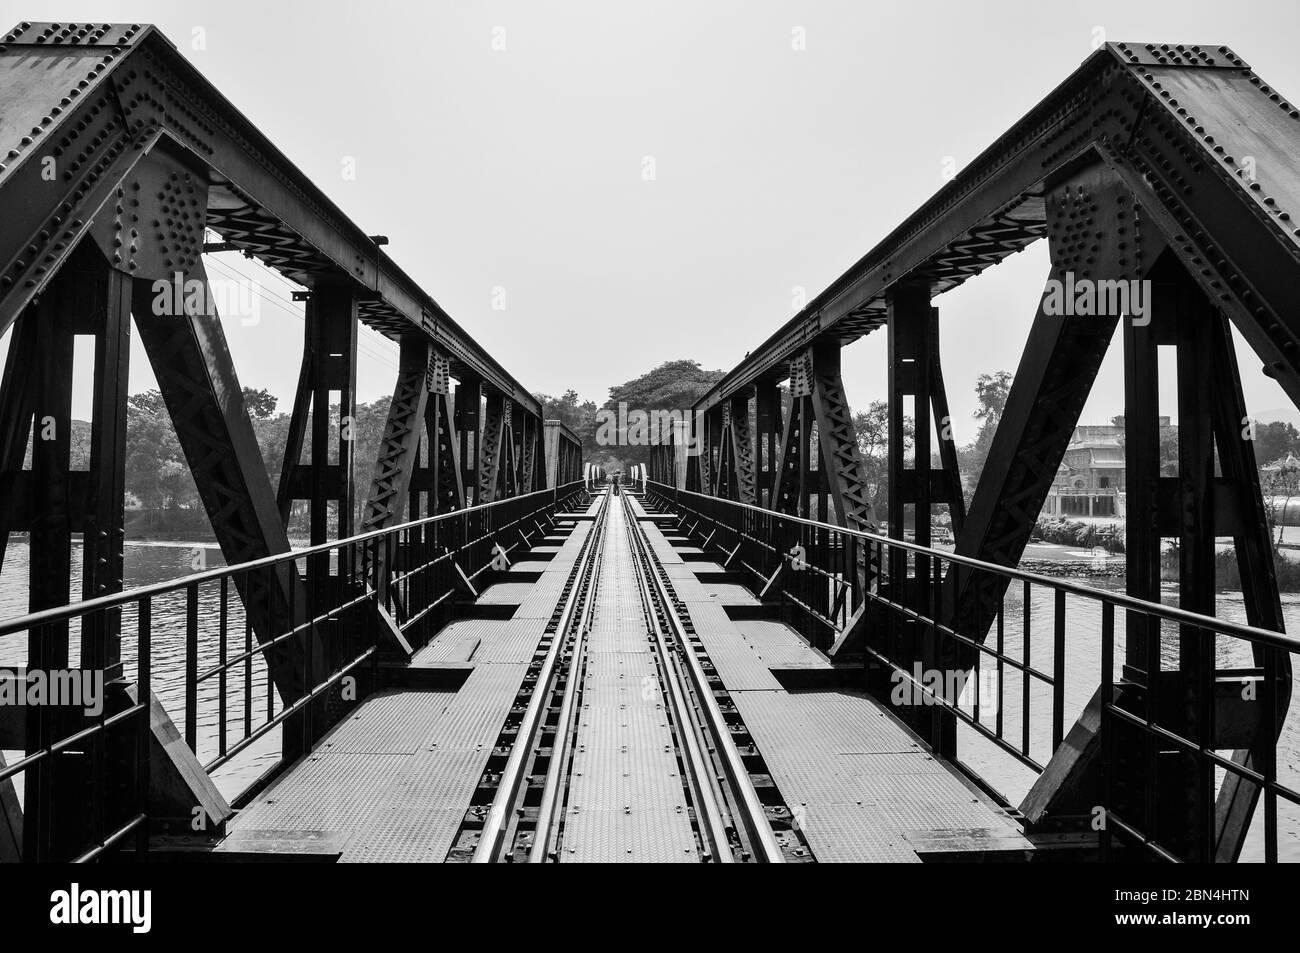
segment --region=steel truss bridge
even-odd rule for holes
[[[104,709],[69,703],[0,706],[0,859],[29,861],[208,856],[453,861],[765,861],[1025,859],[1294,860],[1300,792],[1277,752],[1297,728],[1290,705],[1297,640],[1285,634],[1271,542],[1230,327],[1235,325],[1271,377],[1300,405],[1300,321],[1293,306],[1300,261],[1300,111],[1226,47],[1107,43],[919,210],[724,377],[630,483],[607,482],[582,461],[581,442],[406,275],[150,25],[22,23],[0,38],[0,333],[12,330],[0,395],[0,563],[13,532],[27,533],[29,614],[0,621],[0,649],[26,644],[25,662],[0,671],[0,696],[73,671],[104,680]],[[1040,305],[969,507],[950,436],[933,298],[1042,237],[1049,243],[1052,282],[1152,282],[1150,321],[1123,320],[1127,457],[1126,592],[1105,591],[1016,569],[1121,315],[1062,317]],[[123,592],[127,381],[133,321],[227,565],[169,582]],[[153,283],[177,279],[209,291],[203,255],[234,251],[256,259],[306,289],[303,357],[278,486],[268,477],[211,294],[160,309]],[[877,521],[839,365],[842,347],[880,328],[889,336],[889,533]],[[398,343],[400,364],[378,460],[355,460],[342,423],[354,410],[359,324]],[[74,336],[94,338],[90,467],[69,463]],[[1177,475],[1160,473],[1157,347],[1175,349],[1179,427]],[[1216,539],[1231,537],[1241,575],[1245,622],[1215,618]],[[909,402],[919,448],[938,433],[939,462],[904,452],[902,419]],[[1162,604],[1163,542],[1176,540],[1177,607]],[[311,546],[291,549],[287,518],[305,500]],[[956,548],[931,547],[931,516],[945,506]],[[355,526],[356,472],[370,473]],[[251,784],[230,780],[251,759]]]

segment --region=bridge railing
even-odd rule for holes
[[[0,786],[22,776],[23,860],[93,860],[134,837],[137,851],[147,851],[150,829],[179,819],[151,810],[151,779],[159,776],[150,756],[179,736],[208,774],[279,730],[282,744],[272,755],[304,753],[360,694],[351,679],[366,677],[373,686],[380,655],[388,648],[418,649],[452,614],[456,593],[467,593],[547,532],[546,516],[568,505],[585,486],[579,481],[241,564],[202,571],[178,579],[0,621],[0,642],[28,636],[28,668],[0,668],[13,685],[29,684],[29,672],[72,682],[103,675],[99,711],[49,695],[25,707],[22,724],[1,720],[0,746],[27,752],[9,765],[0,760]],[[120,662],[91,671],[89,653],[113,656],[100,642],[120,632]],[[269,627],[256,632],[243,606],[247,600],[270,600]],[[82,659],[64,657],[58,646],[76,645],[80,634]]]
[[[1074,582],[1022,571],[895,539],[821,523],[650,481],[650,499],[679,516],[682,531],[731,570],[742,573],[768,604],[818,649],[829,653],[857,634],[865,684],[940,754],[1009,807],[1004,791],[1019,787],[1026,821],[1095,830],[1103,858],[1119,848],[1165,860],[1228,860],[1221,843],[1248,840],[1250,855],[1273,863],[1279,859],[1279,815],[1292,835],[1300,828],[1300,797],[1292,764],[1279,779],[1278,733],[1285,732],[1287,751],[1300,739],[1300,722],[1289,711],[1294,656],[1300,653],[1300,641],[1285,634],[1195,613]],[[1086,785],[1068,801],[1051,801],[1076,756],[1093,762]],[[1193,670],[1195,691],[1177,693],[1166,677],[1179,665]],[[1249,839],[1225,837],[1225,825],[1251,827]],[[1289,859],[1300,857],[1295,842],[1288,843]],[[868,583],[864,565],[880,567]]]

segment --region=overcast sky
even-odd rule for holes
[[[391,237],[387,251],[527,387],[556,394],[570,387],[600,403],[610,388],[665,360],[686,357],[726,370],[793,314],[796,289],[819,292],[939,188],[947,156],[960,168],[1056,86],[1090,53],[1096,38],[1229,45],[1284,95],[1300,98],[1300,2],[1119,2],[536,2],[140,2],[4,1],[3,28],[22,19],[152,22],[363,229]],[[943,357],[958,441],[971,439],[974,380],[980,372],[1015,367],[1048,267],[1042,242],[941,299]],[[290,400],[302,341],[301,307],[288,302],[290,287],[267,281],[256,326],[226,322],[241,381]],[[861,406],[886,394],[883,331],[847,349],[843,368],[850,402]],[[392,390],[396,347],[369,333],[363,337],[359,395],[365,401]],[[1098,423],[1123,410],[1117,341],[1083,418]],[[1242,361],[1249,407],[1262,415],[1289,404],[1250,356]],[[146,361],[135,350],[131,389],[154,386]],[[250,265],[228,254],[212,273]],[[82,387],[74,410],[89,413]]]

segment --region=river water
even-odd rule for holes
[[[1068,595],[1064,724],[1067,732],[1097,687],[1101,673],[1101,607],[1090,600]],[[155,599],[152,618],[154,690],[182,732],[184,728],[184,591]],[[200,544],[129,544],[125,552],[126,586],[135,587],[176,578],[195,571],[197,557],[208,567],[222,566],[220,550]],[[1019,803],[1036,775],[964,726],[959,735],[959,755],[1013,803]],[[0,573],[0,619],[24,613],[27,607],[28,548],[25,539],[13,538]],[[279,759],[278,729],[216,774],[217,784],[230,798]],[[1030,599],[1030,652],[1034,667],[1049,674],[1053,669],[1053,593],[1034,587]],[[1298,671],[1294,699],[1277,749],[1279,779],[1292,788],[1300,788],[1300,675]],[[1051,690],[1032,679],[1029,702],[1030,755],[1042,764],[1051,756]],[[218,754],[220,685],[214,677],[200,687],[197,726],[200,760],[206,762]],[[219,661],[219,589],[211,584],[200,595],[199,671],[206,671]],[[1019,745],[1023,714],[1022,685],[1018,671],[1007,667],[1003,674],[1002,729],[1005,737]],[[1023,660],[1023,591],[1019,585],[1010,588],[1005,603],[1004,645],[1008,656]],[[245,674],[242,668],[229,674],[226,688],[228,745],[242,739],[245,721]],[[1278,809],[1279,853],[1283,859],[1300,863],[1300,810],[1281,800]],[[259,656],[251,666],[251,724],[255,729],[267,720],[268,685],[266,669]],[[241,651],[245,639],[242,606],[232,586],[227,599],[229,656]],[[129,678],[135,674],[135,609],[126,608],[123,617],[123,656]],[[1219,666],[1249,666],[1249,650],[1237,640],[1219,638]],[[26,639],[22,635],[0,639],[0,665],[26,664]],[[997,713],[987,689],[995,683],[989,673],[968,687],[965,701],[969,704],[978,683],[986,686],[981,705],[981,723],[994,730]],[[1217,615],[1223,619],[1246,622],[1241,593],[1219,593]],[[1282,595],[1287,631],[1300,632],[1300,594]],[[1253,825],[1244,858],[1262,858],[1262,812]],[[1163,648],[1166,666],[1176,667],[1176,631],[1167,631]],[[1116,613],[1116,660],[1122,662],[1124,613]],[[1123,579],[1097,578],[1087,581],[1095,587],[1122,591]],[[74,547],[73,579],[80,578],[80,547]],[[71,640],[75,665],[78,639],[75,628]]]
[[[185,729],[185,593],[182,589],[153,599],[151,627],[152,688],[183,736]],[[124,563],[126,588],[133,588],[178,578],[201,569],[224,566],[220,550],[209,543],[143,543],[126,545]],[[254,732],[268,721],[268,701],[277,714],[282,708],[278,695],[272,694],[262,656],[257,653],[247,667],[242,663],[228,673],[224,694],[226,702],[226,741],[229,748],[244,738],[246,720]],[[277,726],[214,773],[214,781],[227,799],[235,796],[279,760],[280,731]],[[11,538],[0,574],[0,618],[11,618],[28,612],[29,549],[25,538]],[[204,764],[219,755],[221,683],[216,675],[199,684],[196,725],[199,758]],[[199,605],[198,671],[202,673],[215,667],[220,661],[220,586],[212,582],[201,587]],[[232,585],[227,598],[227,660],[243,651],[246,635],[242,602]],[[136,678],[137,610],[133,604],[122,610],[122,657],[128,679]],[[27,637],[21,633],[0,638],[0,665],[27,665]],[[73,545],[72,574],[75,599],[82,570],[80,545]],[[72,666],[79,663],[80,629],[74,621],[69,640]]]
[[[1072,595],[1066,595],[1066,636],[1064,732],[1069,730],[1102,680],[1102,611],[1100,603]],[[963,724],[958,737],[958,755],[1014,804],[1018,804],[1038,775]],[[1049,675],[1054,669],[1054,592],[1034,586],[1030,596],[1030,647],[1032,667]],[[1293,657],[1293,699],[1277,747],[1278,780],[1292,789],[1300,789],[1300,659]],[[1031,678],[1029,698],[1029,754],[1042,765],[1050,758],[1052,737],[1052,697],[1050,687]],[[1009,667],[1004,669],[1001,708],[1003,736],[1018,748],[1023,735],[1023,683],[1019,672]],[[1007,656],[1023,661],[1023,586],[1012,584],[1005,601],[1004,645]],[[1300,863],[1300,809],[1279,798],[1278,809],[1279,859]],[[995,731],[997,706],[985,704],[995,696],[996,676],[988,671],[981,680],[972,679],[962,700],[969,714],[975,691],[984,688],[979,722]],[[1220,668],[1249,667],[1253,662],[1248,644],[1219,635],[1216,658]],[[1217,595],[1216,617],[1245,624],[1247,620],[1241,592],[1222,592]],[[1244,860],[1260,860],[1263,856],[1262,798],[1243,853]],[[1162,668],[1178,668],[1177,626],[1166,625],[1162,635]],[[1283,615],[1287,632],[1300,632],[1300,594],[1282,594]],[[1125,613],[1115,612],[1115,666],[1123,663]],[[1097,588],[1123,592],[1124,579],[1098,577],[1072,580]],[[1168,590],[1161,601],[1177,604],[1176,591]]]

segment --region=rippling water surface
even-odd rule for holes
[[[266,667],[259,654],[247,665],[242,663],[227,673],[224,689],[217,675],[199,685],[196,725],[199,759],[206,764],[219,753],[222,696],[226,703],[226,743],[231,747],[245,737],[246,725],[255,730],[267,722],[268,702],[279,712],[281,703],[268,684]],[[185,592],[181,590],[152,600],[152,689],[184,735]],[[186,576],[200,567],[212,568],[224,565],[220,550],[208,543],[129,544],[125,550],[125,587],[134,588]],[[216,772],[217,784],[230,798],[279,760],[280,737],[278,727]],[[7,618],[27,612],[29,552],[25,538],[11,538],[0,574],[0,617]],[[218,582],[202,586],[199,602],[198,672],[204,673],[220,661],[221,593]],[[227,660],[243,651],[247,636],[241,600],[231,585],[226,598]],[[137,653],[137,608],[133,604],[122,609],[122,654],[128,677],[135,678]],[[27,637],[17,634],[0,638],[0,665],[26,665]],[[81,634],[75,622],[69,639],[72,665],[78,664]],[[73,546],[74,599],[82,571],[80,546]]]

